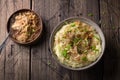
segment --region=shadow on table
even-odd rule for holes
[[[120,55],[117,49],[119,49],[114,41],[110,40],[109,41],[107,45],[105,53],[103,57],[104,59],[104,63],[103,74],[103,78],[106,80],[116,80],[116,78],[119,78],[120,74],[120,61],[119,63],[120,60],[120,59],[119,59]]]

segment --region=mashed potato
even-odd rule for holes
[[[55,54],[58,58],[59,61],[64,64],[68,66],[75,67],[82,67],[88,65],[96,60],[99,56],[101,52],[101,40],[99,35],[95,30],[94,28],[87,24],[79,21],[73,21],[75,22],[71,22],[64,25],[55,35],[54,40],[55,38],[54,43],[54,45],[53,50]]]

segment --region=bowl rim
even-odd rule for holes
[[[58,64],[67,69],[74,70],[79,70],[77,71],[81,70],[84,70],[89,68],[93,66],[98,62],[99,62],[103,55],[105,50],[105,38],[103,33],[99,26],[93,21],[85,17],[81,17],[83,16],[79,17],[70,17],[61,21],[61,22],[57,24],[57,25],[53,30],[50,36],[49,45],[49,50],[53,58]],[[84,23],[87,23],[93,27],[93,29],[94,27],[97,33],[98,31],[99,36],[100,34],[102,48],[101,53],[97,59],[93,62],[85,66],[81,67],[75,68],[65,65],[58,60],[57,57],[56,58],[53,50],[53,46],[52,45],[54,44],[52,44],[54,40],[53,40],[56,33],[56,32],[62,28],[63,27],[59,25],[63,24],[65,21],[74,20],[82,20],[83,19],[87,21]]]
[[[37,16],[39,20],[39,24],[40,30],[38,33],[38,34],[34,39],[29,42],[24,42],[26,43],[19,42],[19,41],[15,39],[10,35],[10,37],[14,42],[22,45],[30,45],[36,42],[41,36],[43,29],[43,24],[41,16],[40,16],[34,11],[30,9],[25,9],[27,8],[23,9],[20,9],[12,13],[8,19],[7,24],[7,32],[10,34],[9,31],[11,26],[10,25],[11,18],[16,14],[22,12],[28,11],[32,12]]]

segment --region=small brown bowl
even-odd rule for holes
[[[8,32],[11,39],[15,42],[22,45],[30,45],[34,44],[38,41],[41,36],[43,28],[42,20],[40,16],[37,15],[39,14],[36,14],[33,10],[29,9],[21,9],[17,11],[12,14],[9,18],[7,24],[7,32]],[[36,32],[38,33],[35,33],[38,35],[33,39],[31,41],[22,43],[22,42],[19,41],[12,37],[11,30],[11,26],[12,22],[11,22],[13,18],[14,18],[16,14],[23,12],[26,12],[29,11],[35,14],[37,17],[39,21],[38,22],[39,26],[37,27],[40,27],[40,30]]]

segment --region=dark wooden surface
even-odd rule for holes
[[[43,36],[37,45],[27,47],[19,45],[15,43],[11,40],[9,39],[7,43],[7,45],[3,50],[1,55],[0,56],[0,80],[119,80],[120,78],[120,0],[0,0],[0,44],[4,40],[7,35],[6,26],[7,21],[10,15],[15,11],[24,8],[32,9],[33,10],[42,17],[44,26]],[[75,16],[79,16],[77,17],[83,16],[88,18],[91,19],[98,24],[102,30],[105,36],[106,42],[106,47],[104,55],[100,61],[94,66],[89,69],[81,71],[74,71],[68,70],[64,68],[59,65],[53,60],[49,54],[48,48],[49,38],[52,31],[55,26],[61,21],[69,17],[73,17]]]

